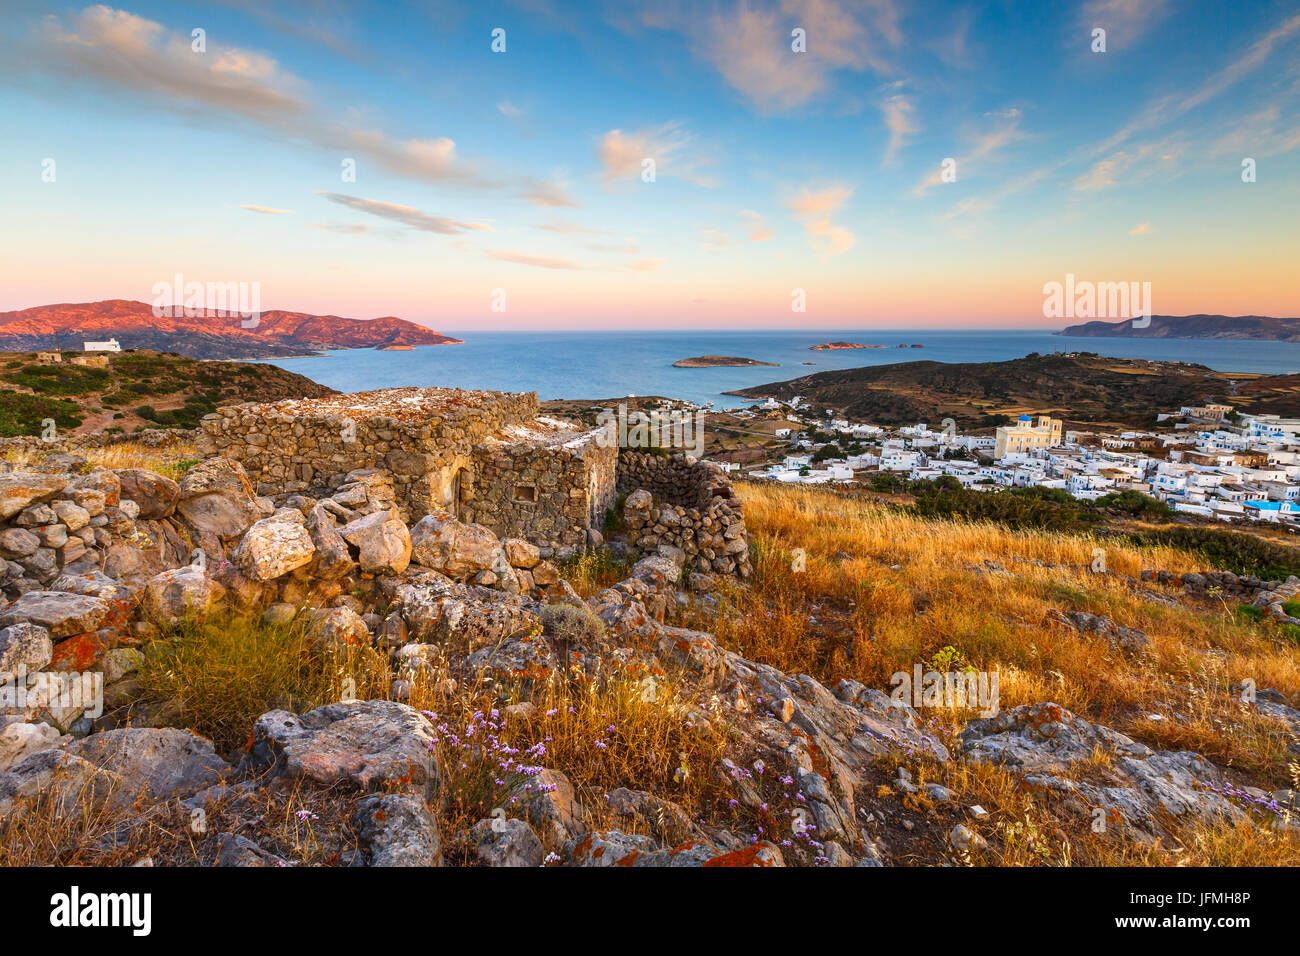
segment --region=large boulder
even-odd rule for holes
[[[266,581],[274,579],[309,564],[315,555],[315,547],[301,513],[292,509],[283,509],[273,515],[255,522],[245,534],[232,556],[232,560],[247,576],[256,581]]]
[[[134,501],[139,507],[139,519],[159,519],[167,517],[173,513],[180,498],[180,487],[177,482],[148,470],[131,468],[114,470],[120,484],[120,498]]]
[[[350,522],[338,531],[346,541],[358,549],[358,561],[362,572],[374,574],[387,572],[400,573],[406,569],[410,563],[412,554],[412,540],[405,524],[392,511],[379,511]]]
[[[466,524],[444,512],[437,512],[424,516],[411,530],[412,559],[415,563],[441,572],[453,578],[461,579],[482,571],[509,566],[500,539],[489,529],[479,524]]]
[[[65,480],[53,475],[38,473],[12,472],[7,474],[0,474],[0,520],[7,520],[32,504],[47,501],[63,490],[67,484]]]
[[[493,818],[480,821],[470,830],[469,838],[475,860],[482,866],[493,867],[539,867],[544,858],[544,848],[538,836],[524,820],[514,819]]]
[[[784,867],[784,860],[778,846],[765,840],[739,850],[727,851],[707,840],[692,840],[672,847],[661,847],[650,837],[638,834],[627,834],[616,829],[590,833],[567,848],[573,865],[583,867],[724,867],[731,868]]]
[[[104,496],[104,508],[119,508],[121,501],[121,481],[117,474],[109,469],[99,468],[75,480],[71,486],[75,489],[81,489],[101,492]]]
[[[0,820],[22,806],[31,806],[36,800],[43,803],[39,811],[42,816],[90,811],[105,797],[116,791],[121,779],[113,772],[101,769],[91,762],[61,749],[46,749],[31,754],[0,775]]]
[[[55,640],[96,630],[110,611],[110,604],[101,598],[58,591],[30,591],[23,595],[0,614],[0,628],[23,623],[31,623],[44,627]]]
[[[191,566],[165,571],[151,578],[144,588],[142,604],[147,617],[156,622],[171,625],[188,616],[203,617],[210,611],[219,594],[219,589],[202,567]]]
[[[339,702],[325,705],[300,716],[279,709],[262,715],[254,724],[252,744],[240,767],[252,771],[267,770],[290,781],[305,779],[329,786],[345,782],[365,790],[419,791],[430,797],[438,779],[437,764],[429,749],[434,740],[432,723],[413,707],[391,701],[373,700]]]
[[[257,519],[254,490],[241,464],[228,457],[213,457],[202,461],[190,469],[179,481],[180,498],[176,509],[182,518],[203,537],[209,535],[219,539],[232,538],[241,534]]]
[[[540,549],[535,545],[523,539],[515,538],[509,538],[504,541],[504,546],[509,564],[515,568],[528,570],[536,567],[541,560]]]
[[[44,750],[57,749],[71,739],[63,736],[57,728],[45,722],[13,722],[0,729],[0,773],[7,771],[23,761],[30,755]]]
[[[1130,827],[1138,834],[1157,835],[1166,817],[1191,817],[1203,820],[1222,819],[1237,821],[1244,819],[1244,813],[1220,794],[1227,782],[1222,772],[1198,754],[1186,751],[1157,751],[1108,727],[1086,721],[1056,703],[1040,702],[1003,711],[993,718],[971,721],[960,735],[963,750],[969,760],[1000,764],[1018,775],[1027,789],[1054,793],[1083,816],[1091,819],[1094,809],[1101,808],[1109,825]],[[1107,756],[1109,763],[1100,780],[1073,779],[1074,768],[1094,759],[1098,753]]]
[[[172,728],[123,728],[95,733],[68,746],[69,752],[121,777],[125,786],[133,795],[156,801],[178,795],[187,796],[221,782],[231,768],[215,751],[210,741],[189,731]]]
[[[306,526],[316,551],[315,575],[323,581],[337,580],[351,574],[356,567],[347,543],[336,527],[335,516],[324,506],[317,504],[310,509],[306,522]]]
[[[339,650],[351,646],[364,646],[369,643],[370,632],[362,618],[347,606],[327,609],[321,609],[310,612],[309,635],[316,641]]]

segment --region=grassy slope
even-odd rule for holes
[[[108,368],[81,367],[65,362],[58,365],[37,365],[31,353],[0,354],[0,437],[41,434],[42,419],[53,418],[60,433],[84,434],[113,429],[131,431],[144,427],[195,427],[200,418],[224,403],[329,395],[334,391],[274,365],[227,362],[208,362],[155,352],[130,352],[111,355]]]

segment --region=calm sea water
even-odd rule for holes
[[[1300,371],[1300,343],[1257,341],[1067,337],[1036,331],[858,330],[843,331],[555,332],[446,332],[467,341],[463,345],[422,347],[411,351],[341,350],[314,357],[277,360],[273,363],[345,392],[400,386],[436,386],[513,391],[536,391],[540,398],[605,398],[653,394],[716,404],[718,408],[740,407],[744,400],[721,394],[725,391],[793,378],[820,371],[927,359],[948,363],[1008,360],[1033,352],[1090,351],[1111,356],[1196,362],[1221,371],[1280,373]],[[779,367],[681,369],[672,367],[674,360],[708,354],[738,356],[777,363]],[[838,340],[887,345],[884,349],[809,352],[811,345]],[[900,343],[923,345],[921,349],[895,347]]]

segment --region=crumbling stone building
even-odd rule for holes
[[[391,473],[397,501],[410,521],[437,510],[449,511],[463,521],[481,523],[500,535],[525,538],[541,546],[570,547],[586,544],[588,530],[600,527],[607,509],[614,506],[618,449],[600,439],[600,432],[541,416],[536,393],[505,393],[436,388],[401,388],[318,398],[223,407],[203,420],[200,448],[204,455],[225,455],[240,461],[261,494],[328,492],[342,484],[350,472],[369,467]]]

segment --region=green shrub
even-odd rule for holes
[[[1293,574],[1300,575],[1300,549],[1267,541],[1245,533],[1219,529],[1190,526],[1171,526],[1129,535],[1130,541],[1139,546],[1163,546],[1197,552],[1216,568],[1266,579],[1283,579]]]
[[[1238,621],[1242,623],[1256,623],[1262,620],[1263,612],[1261,608],[1246,604],[1238,604],[1235,609],[1234,613]]]
[[[69,400],[28,394],[9,390],[0,390],[0,437],[39,436],[43,429],[43,421],[52,418],[59,430],[71,430],[82,424],[84,416],[77,404]]]

